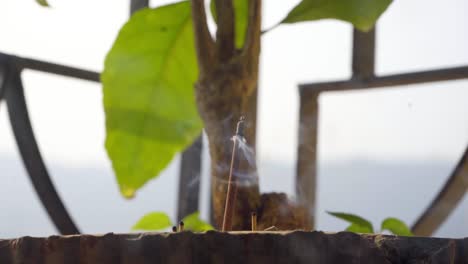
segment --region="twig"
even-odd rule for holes
[[[218,58],[221,62],[225,62],[230,60],[234,53],[234,48],[235,36],[234,32],[235,24],[233,0],[216,0],[215,3],[216,10],[218,21],[217,26],[216,39],[216,43],[218,54],[217,53]]]
[[[243,137],[244,123],[245,118],[242,116],[237,124],[236,137],[234,137],[231,164],[228,182],[228,187],[226,197],[225,210],[223,219],[222,232],[232,230],[232,222],[237,191],[237,185],[234,173],[237,172],[239,161],[238,155],[236,155],[238,147],[238,141],[237,143],[239,137]]]
[[[260,51],[261,37],[261,16],[262,0],[250,0],[248,5],[249,11],[248,26],[246,34],[246,38],[243,50],[243,55],[246,61],[248,67],[257,67],[259,58]]]
[[[199,67],[199,71],[202,78],[206,73],[210,71],[214,61],[214,48],[215,44],[212,38],[208,28],[205,9],[204,2],[203,0],[191,0],[192,14],[193,23],[197,56],[197,59]]]
[[[271,227],[264,229],[264,231],[279,231],[279,229],[275,226],[271,226]]]

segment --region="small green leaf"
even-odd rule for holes
[[[317,20],[322,19],[337,19],[349,22],[362,31],[367,31],[372,28],[381,14],[385,11],[392,1],[393,0],[302,0],[298,5],[291,10],[287,16],[281,23],[292,23]]]
[[[405,236],[413,236],[413,234],[407,225],[402,221],[396,218],[393,218],[389,217],[384,220],[381,225],[381,230],[387,230],[396,235]]]
[[[45,7],[49,7],[49,5],[47,1],[48,0],[36,0],[36,2],[40,5]]]
[[[171,221],[167,214],[160,212],[151,212],[142,217],[132,228],[132,230],[141,230],[152,231],[165,229],[171,226]]]
[[[188,230],[199,232],[207,231],[210,230],[214,230],[214,227],[212,226],[206,222],[200,219],[198,210],[197,212],[191,214],[187,216],[183,219],[185,229]]]
[[[162,6],[154,9],[144,9],[135,13],[120,31],[115,42],[107,55],[101,79],[103,84],[104,106],[106,117],[106,150],[111,160],[123,197],[132,198],[136,190],[143,186],[146,182],[155,177],[169,164],[175,154],[189,146],[202,130],[202,124],[195,104],[194,86],[198,73],[195,53],[190,4],[187,0],[179,3]]]
[[[373,230],[369,229],[369,227],[368,226],[364,226],[356,224],[352,224],[345,230],[347,231],[357,233],[373,233]]]
[[[234,0],[233,2],[235,13],[235,36],[236,48],[242,48],[245,40],[246,32],[248,24],[248,0]],[[210,7],[211,12],[214,20],[217,24],[217,17],[215,5],[215,1],[211,0]]]
[[[352,225],[346,230],[354,232],[367,233],[374,233],[374,230],[372,224],[367,220],[361,217],[356,215],[338,212],[326,212],[329,214],[333,216],[346,221],[352,224]],[[358,231],[353,231],[355,230],[360,230]],[[348,229],[352,229],[353,230],[348,230]]]

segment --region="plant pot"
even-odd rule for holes
[[[234,232],[226,233],[211,231],[204,233],[194,233],[190,232],[166,233],[120,234],[56,236],[45,238],[22,237],[17,239],[0,240],[0,264],[17,263],[36,263],[47,264],[66,263],[111,264],[130,263],[134,264],[153,263],[206,263],[328,263],[332,264],[357,263],[363,264],[388,263],[468,263],[468,239],[454,239],[411,237],[400,237],[384,235],[361,235],[349,232],[331,233],[298,231],[278,232]]]

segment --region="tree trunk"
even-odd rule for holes
[[[232,0],[215,0],[218,23],[215,42],[207,27],[204,0],[192,0],[192,14],[199,71],[199,80],[195,87],[197,104],[200,115],[204,122],[209,144],[211,160],[211,183],[213,211],[216,226],[222,226],[232,151],[232,138],[235,132],[236,124],[240,117],[248,113],[249,107],[249,100],[256,95],[259,62],[261,27],[261,0],[249,0],[249,12],[246,35],[244,46],[240,49],[235,48],[235,31],[234,10]],[[274,225],[281,229],[307,228],[304,210],[289,201],[284,194],[265,194],[261,196],[259,191],[255,157],[246,157],[241,154],[238,168],[233,173],[236,178],[234,182],[237,186],[237,191],[234,214],[232,221],[232,230],[243,230],[250,229],[250,212],[257,212],[260,227],[268,227]],[[255,118],[248,120],[245,129],[245,137],[248,143],[255,143]]]
[[[257,79],[251,79],[250,75],[241,64],[235,62],[226,64],[220,64],[216,70],[198,82],[196,89],[197,101],[200,114],[205,124],[205,128],[209,141],[209,147],[211,159],[211,180],[212,199],[215,222],[219,227],[222,222],[226,197],[232,150],[232,140],[239,117],[247,113],[249,97],[256,88]],[[236,179],[237,189],[237,195],[233,225],[234,230],[244,230],[249,228],[248,220],[250,213],[257,210],[260,200],[258,178],[256,173],[255,157],[246,157],[239,153],[240,157],[239,167],[233,173]],[[245,137],[249,145],[255,135],[252,123],[248,121],[245,128]]]

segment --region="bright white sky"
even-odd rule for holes
[[[458,159],[468,143],[468,80],[407,87],[397,89],[323,94],[320,99],[320,122],[319,161],[365,159],[390,160],[444,160],[453,162]],[[293,176],[296,154],[298,119],[298,83],[345,79],[350,77],[351,49],[351,27],[345,23],[334,21],[322,21],[280,27],[263,37],[260,86],[258,151],[260,163],[267,160],[279,161],[288,165]],[[87,0],[73,1],[49,0],[53,8],[41,8],[32,0],[11,0],[0,2],[0,52],[35,58],[98,71],[102,70],[104,58],[119,29],[128,17],[128,0]],[[105,135],[101,88],[98,84],[25,70],[23,77],[28,104],[34,127],[41,149],[48,162],[60,163],[68,167],[97,166],[109,169],[110,165],[103,146]],[[466,33],[468,2],[463,0],[413,0],[409,1],[394,1],[378,23],[377,44],[377,74],[385,74],[468,65],[468,37]],[[264,0],[264,27],[266,28],[280,20],[297,1],[284,1]],[[17,151],[10,131],[4,104],[0,108],[0,155],[15,156]],[[170,1],[152,1],[153,5]]]
[[[326,94],[321,97],[320,142],[320,160],[361,157],[425,159],[438,158],[452,160],[458,157],[468,142],[468,80],[416,86],[402,89]],[[297,83],[349,78],[350,72],[351,26],[332,20],[280,27],[263,37],[259,130],[259,157],[292,162],[296,155],[298,98]],[[49,1],[53,8],[47,9],[37,6],[33,0],[2,1],[0,12],[1,51],[99,71],[103,69],[103,58],[128,14],[128,0],[111,0]],[[462,0],[440,1],[394,1],[379,23],[377,42],[377,74],[383,74],[464,65],[468,64],[468,36],[461,26],[468,24],[468,3]],[[25,86],[35,128],[42,148],[48,158],[69,164],[98,163],[108,162],[103,147],[104,127],[100,85],[46,74],[25,71],[24,76]],[[297,1],[267,1],[264,5],[264,27],[275,24]],[[0,140],[0,153],[13,152],[10,140]],[[1,129],[0,138],[4,138],[9,130]],[[4,110],[0,122],[5,125]],[[158,3],[168,1],[152,1]]]

